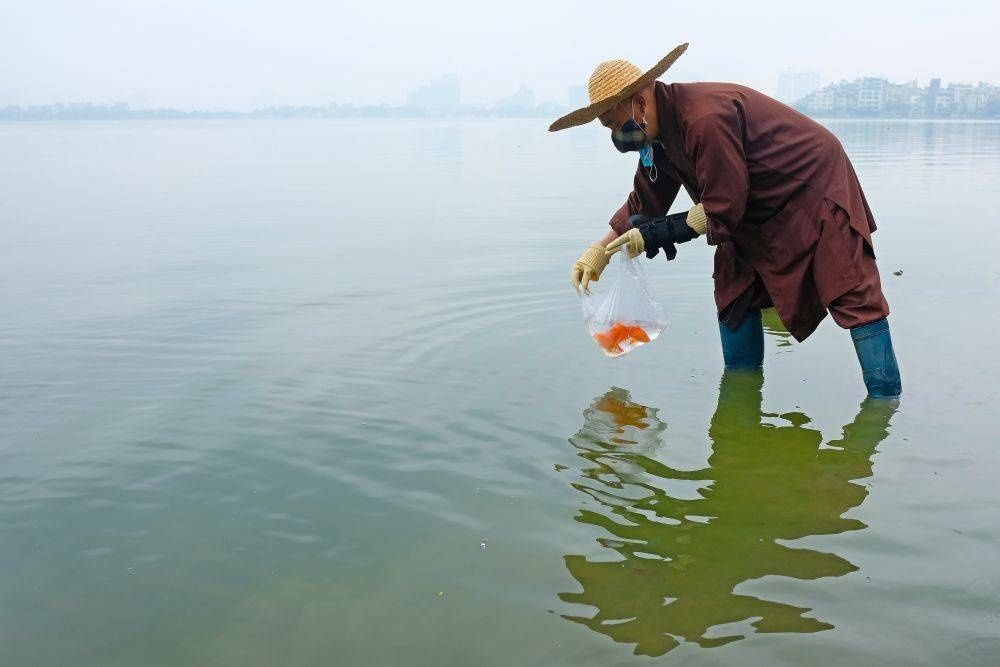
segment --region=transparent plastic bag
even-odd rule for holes
[[[656,339],[669,323],[662,308],[654,297],[638,258],[629,258],[625,250],[618,253],[617,266],[616,273],[612,278],[606,268],[604,280],[610,279],[607,291],[602,293],[591,293],[581,292],[581,303],[587,331],[607,356],[618,357]]]

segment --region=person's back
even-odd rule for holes
[[[775,216],[793,196],[805,200],[826,197],[848,212],[853,227],[871,244],[870,233],[876,227],[845,149],[837,137],[821,124],[779,101],[749,87],[733,83],[699,82],[695,83],[655,84],[667,89],[684,143],[683,150],[690,157],[696,150],[692,137],[699,124],[710,123],[713,116],[721,123],[734,122],[741,142],[750,183],[743,221],[763,222]]]

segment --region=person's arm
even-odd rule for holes
[[[680,183],[661,174],[661,178],[669,178],[657,189],[648,187],[650,183],[640,167],[636,177],[634,190],[612,219],[611,224],[617,234],[606,237],[606,250],[609,256],[626,247],[630,258],[645,252],[648,258],[653,258],[662,247],[668,260],[672,260],[676,255],[675,243],[684,243],[706,232],[706,221],[703,207],[699,204],[685,212],[665,216],[679,191]],[[652,205],[646,205],[652,199]]]
[[[633,215],[641,214],[651,217],[659,216],[665,214],[673,203],[679,191],[680,183],[659,170],[659,174],[656,182],[651,182],[640,163],[633,180],[633,188],[623,204],[614,214],[609,223],[615,233],[605,237],[609,242],[628,231],[631,227],[629,220]]]
[[[707,232],[707,221],[702,204],[698,204],[687,211],[654,218],[639,214],[633,216],[628,220],[632,228],[606,245],[606,251],[609,257],[620,250],[626,249],[630,257],[635,257],[644,252],[648,258],[653,259],[662,248],[668,261],[674,259],[677,253],[676,244],[686,243]]]
[[[570,276],[574,289],[587,291],[590,281],[597,281],[608,264],[606,253],[606,246],[631,228],[628,218],[642,211],[648,211],[650,215],[660,215],[670,208],[681,186],[678,182],[661,172],[655,183],[651,182],[640,164],[632,181],[632,189],[625,201],[611,217],[611,230],[599,241],[587,248],[573,266]]]
[[[700,200],[707,218],[707,239],[709,244],[716,245],[730,239],[732,233],[740,223],[745,213],[750,189],[749,174],[743,142],[745,120],[741,108],[733,101],[728,101],[717,111],[703,116],[692,122],[686,133],[687,148],[695,164],[696,176],[700,191]]]
[[[604,238],[588,247],[573,265],[571,272],[571,280],[575,289],[587,291],[590,281],[597,281],[607,264],[606,247],[622,234],[631,228],[628,218],[645,210],[651,215],[659,215],[666,211],[673,202],[679,190],[680,183],[661,172],[656,182],[650,182],[640,163],[633,181],[633,189],[623,204],[615,213],[609,222],[611,229]]]

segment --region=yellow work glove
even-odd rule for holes
[[[601,273],[608,264],[608,260],[605,253],[605,247],[599,243],[595,243],[588,248],[573,265],[571,273],[572,284],[578,292],[581,288],[589,294],[589,281],[598,281]]]
[[[645,242],[642,236],[641,231],[637,228],[632,228],[608,244],[605,249],[607,259],[620,250],[625,249],[630,258],[634,258],[645,252]]]

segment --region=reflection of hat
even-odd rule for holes
[[[591,103],[587,106],[576,110],[558,119],[549,127],[549,131],[556,131],[588,123],[661,76],[687,49],[689,44],[685,43],[676,47],[653,67],[644,73],[636,66],[624,60],[615,60],[603,62],[596,67],[589,81],[588,91]]]

